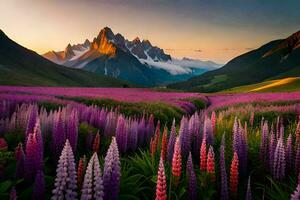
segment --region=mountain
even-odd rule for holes
[[[300,76],[300,30],[285,39],[283,39],[272,41],[255,50],[248,52],[233,59],[221,68],[194,77],[186,81],[169,85],[168,87],[172,88],[205,92],[214,92],[231,88],[243,85],[253,84],[268,80],[272,80],[290,77],[295,77]]]
[[[127,84],[125,81],[121,81],[109,76],[98,75],[78,69],[71,69],[54,63],[44,58],[35,52],[25,48],[8,38],[2,30],[0,30],[0,85],[14,85],[37,86],[90,86],[113,87],[121,87]],[[64,53],[56,58],[66,58],[72,54]]]
[[[134,83],[147,86],[165,85],[166,84],[178,81],[186,80],[191,77],[219,67],[219,65],[210,61],[206,62],[195,60],[191,61],[174,59],[160,48],[151,44],[150,40],[140,40],[138,37],[131,41],[123,37],[120,33],[114,34],[110,28],[104,27],[99,33],[91,42],[86,42],[82,44],[78,44],[81,48],[74,50],[74,45],[67,45],[64,51],[55,52],[51,51],[43,55],[46,58],[56,63],[74,68],[78,68],[100,74],[108,75]],[[188,65],[190,61],[191,66]]]

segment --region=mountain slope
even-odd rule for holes
[[[0,85],[19,85],[36,86],[34,85],[43,86],[102,86],[108,87],[110,86],[119,87],[127,83],[114,78],[106,76],[97,75],[84,71],[76,69],[70,69],[66,67],[55,64],[46,59],[34,52],[19,45],[7,37],[1,29],[0,32]]]
[[[84,70],[91,71],[100,74],[108,75],[135,83],[147,86],[165,85],[166,84],[178,81],[186,80],[194,76],[219,67],[219,65],[210,61],[191,60],[187,59],[179,60],[171,58],[171,56],[165,53],[163,49],[152,45],[149,40],[140,40],[138,37],[131,41],[127,40],[120,33],[114,34],[110,28],[106,27],[99,32],[98,36],[93,39],[88,46],[81,44],[77,45],[85,47],[78,51],[74,51],[73,45],[68,45],[64,51],[55,52],[51,51],[43,55],[46,58],[59,64],[74,68],[80,68]]]
[[[214,92],[218,91],[243,85],[258,83],[262,81],[267,80],[289,77],[292,73],[295,76],[300,76],[300,31],[283,40],[278,40],[270,42],[257,49],[244,54],[235,58],[219,69],[205,73],[199,76],[191,78],[187,81],[170,85],[170,88],[182,89],[206,92]]]
[[[288,77],[290,78],[286,78],[275,80],[271,80],[262,82],[255,84],[248,85],[237,87],[222,91],[228,93],[228,92],[232,93],[249,92],[281,92],[286,91],[284,92],[300,91],[300,77]]]

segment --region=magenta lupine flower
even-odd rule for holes
[[[166,179],[164,167],[164,163],[162,158],[160,158],[159,167],[157,177],[156,192],[156,196],[155,200],[166,200],[167,198],[167,190]]]
[[[221,182],[221,200],[227,200],[229,199],[228,192],[227,173],[226,172],[225,155],[225,134],[223,134],[220,149],[220,164]]]
[[[300,145],[299,143],[297,149],[296,153],[295,162],[295,166],[296,174],[298,174],[299,173],[300,175]]]
[[[120,152],[126,152],[127,148],[127,136],[126,123],[125,119],[121,114],[118,118],[117,126],[116,131],[116,139],[119,149],[120,147]]]
[[[76,183],[77,176],[75,166],[75,161],[73,153],[72,148],[68,140],[66,140],[65,144],[60,156],[57,167],[56,172],[55,185],[54,183],[55,188],[52,192],[52,200],[67,199],[71,200],[77,198],[77,181]]]
[[[120,170],[120,166],[119,153],[117,144],[116,139],[114,136],[106,155],[105,160],[103,174],[104,195],[104,199],[107,200],[115,200],[118,198],[120,179],[121,174]]]
[[[17,194],[14,186],[11,190],[9,198],[9,200],[17,200]]]
[[[40,121],[37,117],[36,123],[34,129],[33,135],[36,139],[36,169],[38,170],[42,170],[43,168],[43,155],[44,147],[42,135],[40,125]]]
[[[173,119],[173,121],[172,125],[169,139],[168,143],[167,152],[167,159],[171,164],[172,160],[174,151],[174,147],[176,139],[176,128],[175,119]]]
[[[286,167],[288,171],[291,170],[292,170],[292,166],[293,152],[292,140],[292,136],[290,133],[287,139],[286,146],[286,154],[285,152],[286,158]]]
[[[40,156],[40,152],[38,152],[38,146],[35,134],[31,133],[28,136],[26,146],[26,150],[25,169],[25,178],[28,180],[33,180],[35,177],[38,170],[40,170],[41,166],[41,160],[40,162],[41,157]]]
[[[188,158],[186,166],[186,172],[188,179],[188,187],[189,199],[193,200],[197,199],[197,182],[196,173],[195,175],[193,164],[191,152],[190,151]]]
[[[16,162],[17,160],[16,167],[16,178],[19,179],[24,178],[25,162],[25,155],[23,150],[22,143],[19,143],[17,147],[16,146],[15,154]]]
[[[27,139],[28,135],[28,134],[33,133],[34,126],[35,126],[38,114],[38,109],[37,105],[33,105],[29,107],[30,111],[27,125],[25,136]]]
[[[285,160],[285,148],[283,142],[283,138],[279,138],[279,140],[278,140],[274,155],[273,172],[273,177],[278,180],[282,180],[284,178],[285,174],[286,161]]]
[[[267,145],[268,135],[269,131],[268,127],[268,123],[266,120],[265,123],[264,122],[261,135],[260,152],[260,158],[263,163],[266,163],[267,156],[266,158],[268,146]]]
[[[53,125],[52,140],[52,144],[53,154],[55,158],[55,160],[58,158],[64,146],[64,144],[66,140],[65,129],[64,122],[62,118],[62,114],[59,110],[55,117],[55,119]]]
[[[300,183],[298,183],[298,185],[296,189],[292,195],[291,196],[291,200],[299,200],[300,198]]]
[[[180,141],[181,147],[181,152],[183,157],[187,157],[188,153],[190,150],[190,143],[191,143],[189,130],[188,129],[188,120],[187,118],[183,116],[181,120],[179,134]]]
[[[104,196],[104,194],[103,189],[104,191],[102,176],[98,157],[96,151],[91,158],[88,164],[86,171],[82,188],[81,200],[88,200],[95,199],[102,200]]]
[[[248,179],[247,190],[245,200],[252,200],[251,186],[250,181],[250,175]]]
[[[39,170],[36,175],[34,186],[32,197],[32,199],[36,200],[45,199],[46,186],[45,185],[44,175],[43,171]]]

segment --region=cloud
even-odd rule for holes
[[[164,49],[167,51],[189,51],[198,52],[199,53],[204,51],[200,49],[179,49],[169,48]]]
[[[200,49],[196,49],[193,51],[198,52],[202,52],[202,50]]]

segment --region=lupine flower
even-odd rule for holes
[[[269,141],[269,167],[272,174],[273,171],[274,157],[275,149],[276,151],[276,146],[275,135],[273,129],[271,129],[271,133]]]
[[[197,187],[197,181],[196,176],[194,170],[192,158],[191,152],[190,151],[188,158],[186,166],[186,171],[188,179],[188,187],[189,199],[193,200],[197,198],[197,191],[196,193]]]
[[[148,134],[147,139],[147,143],[153,135],[154,133],[154,126],[155,128],[154,123],[154,116],[155,115],[151,114],[148,121],[147,126],[147,131],[148,133],[147,136]]]
[[[273,172],[273,174],[274,178],[278,180],[282,180],[285,176],[285,169],[286,165],[285,156],[285,150],[283,142],[283,138],[279,138],[279,140],[278,140],[274,155]]]
[[[266,157],[267,151],[268,145],[267,147],[268,131],[269,133],[268,126],[268,122],[266,121],[263,126],[261,136],[260,151],[260,158],[262,162],[266,163]]]
[[[298,144],[297,151],[296,150],[295,164],[296,174],[300,173],[300,144]]]
[[[117,126],[116,131],[116,139],[119,149],[120,147],[120,152],[126,152],[127,148],[127,137],[126,124],[125,119],[121,114],[118,118]]]
[[[161,157],[163,160],[164,162],[166,158],[167,146],[167,133],[168,131],[166,127],[165,126],[164,131],[162,136],[161,147]]]
[[[215,182],[215,166],[214,151],[212,146],[210,146],[209,149],[207,157],[207,173],[210,174],[211,180],[213,182]]]
[[[37,142],[36,138],[34,134],[30,133],[28,136],[27,140],[26,149],[25,169],[25,178],[28,180],[34,180],[36,174],[38,170],[40,170],[40,159],[39,155]]]
[[[17,196],[16,191],[14,186],[11,190],[9,198],[9,200],[17,200]]]
[[[292,195],[291,196],[291,200],[299,200],[300,198],[300,183],[299,183],[296,189]]]
[[[32,197],[32,199],[38,200],[43,199],[45,199],[46,186],[45,185],[44,175],[43,171],[39,170],[36,175],[34,186]]]
[[[99,131],[98,131],[94,139],[93,146],[93,152],[94,152],[98,153],[100,145],[100,136]]]
[[[213,145],[214,139],[213,131],[211,121],[209,118],[205,117],[203,132],[204,130],[204,136],[202,136],[206,138],[206,143],[209,145]]]
[[[168,143],[167,156],[168,161],[171,163],[172,161],[174,151],[174,147],[176,139],[176,128],[175,119],[173,119],[173,121],[170,134]]]
[[[105,158],[104,168],[103,173],[104,196],[104,200],[115,200],[118,198],[120,179],[121,174],[120,169],[120,164],[118,147],[116,141],[115,137],[113,137]]]
[[[68,200],[76,199],[77,197],[77,186],[76,179],[77,177],[75,167],[75,161],[71,146],[68,140],[66,140],[65,144],[58,162],[56,173],[55,184],[55,188],[52,192],[52,200],[65,199],[70,199]]]
[[[158,121],[156,128],[156,129],[154,137],[151,138],[150,145],[150,151],[152,158],[154,158],[155,154],[159,149],[158,145],[160,137],[160,122]]]
[[[15,153],[15,157],[17,162],[16,167],[16,178],[19,179],[24,178],[25,162],[25,155],[23,150],[22,143],[21,144],[20,142],[16,148]]]
[[[239,161],[238,156],[236,152],[234,152],[234,156],[231,164],[230,177],[230,191],[232,196],[235,197],[237,196],[238,183],[239,175]]]
[[[211,115],[211,122],[213,133],[215,133],[216,123],[216,114],[214,110]]]
[[[34,127],[33,137],[34,136],[36,140],[36,169],[38,170],[42,170],[43,166],[43,153],[44,149],[43,144],[43,140],[41,130],[40,124],[40,120],[41,119],[37,118],[36,123]]]
[[[6,140],[4,138],[0,138],[0,151],[7,151],[8,147]]]
[[[292,140],[292,136],[290,133],[287,139],[286,146],[286,154],[285,152],[286,158],[286,166],[287,170],[291,170],[292,168],[293,151]]]
[[[34,126],[35,126],[38,114],[38,110],[37,105],[32,105],[30,111],[29,117],[26,130],[25,135],[26,140],[28,136],[28,134],[33,133]]]
[[[181,157],[181,147],[180,142],[178,137],[177,136],[174,148],[174,152],[172,160],[172,174],[175,180],[175,185],[178,185],[181,174],[181,167],[182,163],[180,162],[182,162]]]
[[[62,118],[62,114],[60,110],[55,117],[55,119],[53,125],[52,139],[52,143],[53,153],[55,160],[58,158],[64,146],[65,140],[66,142],[66,138],[65,131],[64,122]]]
[[[156,200],[166,200],[167,198],[167,194],[166,189],[167,191],[166,179],[164,167],[164,163],[162,158],[160,158],[159,167],[157,177],[156,194]]]
[[[225,161],[225,134],[223,134],[220,149],[220,163],[221,181],[221,200],[228,200],[228,188],[226,168]]]
[[[84,176],[85,164],[85,156],[81,158],[80,159],[78,165],[77,173],[78,177],[77,181],[78,187],[79,188],[81,188],[83,181]]]
[[[253,128],[254,120],[254,112],[252,112],[250,116],[249,123]]]
[[[248,179],[247,190],[245,200],[252,200],[251,186],[250,181],[250,175]]]
[[[300,119],[297,124],[296,131],[295,136],[296,134],[296,145],[300,144]]]
[[[207,155],[206,150],[206,139],[204,136],[203,138],[200,151],[200,169],[201,171],[205,171],[206,169],[206,161],[207,163],[206,157],[206,153]]]
[[[100,166],[99,164],[99,160],[96,152],[95,151],[89,162],[86,171],[82,188],[81,200],[90,200],[95,199],[102,200],[104,196],[104,194],[103,189],[104,191],[103,183]]]
[[[72,110],[70,115],[67,117],[66,124],[66,137],[69,141],[71,146],[72,146],[73,152],[76,152],[77,147],[78,133],[78,115],[76,110]]]
[[[187,157],[190,150],[191,144],[190,135],[188,127],[188,119],[186,117],[182,117],[180,125],[179,136],[181,147],[181,152],[183,157]]]

